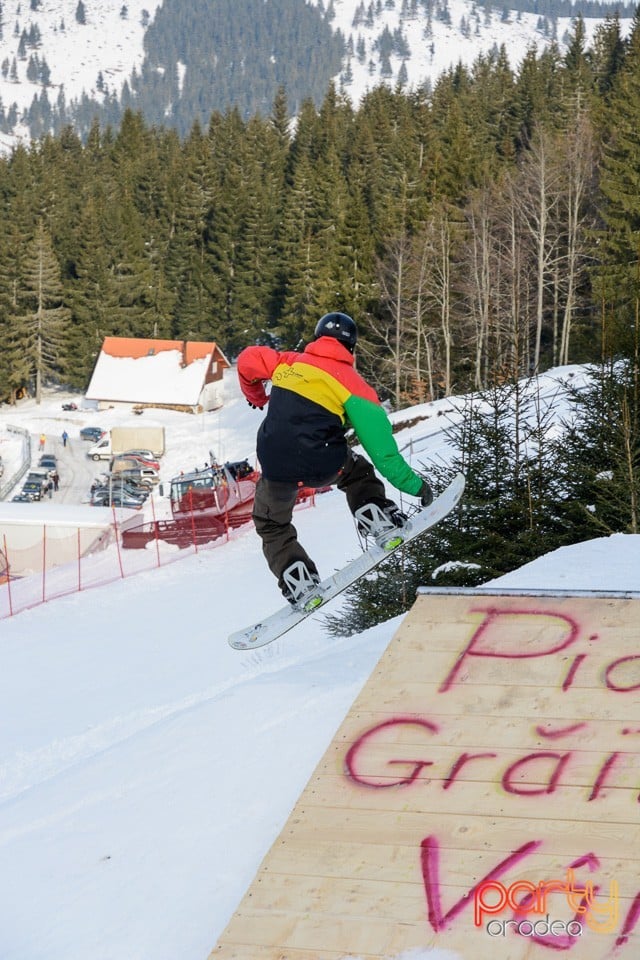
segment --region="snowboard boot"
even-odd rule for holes
[[[356,510],[354,515],[358,532],[366,539],[372,539],[385,550],[390,551],[394,549],[404,541],[401,531],[407,522],[408,518],[393,501],[386,500],[382,501],[372,501],[365,504]]]
[[[279,585],[286,600],[295,608],[310,612],[322,603],[322,595],[315,589],[320,582],[320,577],[316,572],[310,571],[307,565],[303,561],[297,560],[284,570],[279,581]]]

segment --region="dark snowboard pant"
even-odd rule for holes
[[[303,561],[312,573],[318,573],[317,568],[297,539],[297,532],[291,521],[295,502],[301,485],[291,482],[272,481],[262,477],[257,483],[253,510],[253,518],[257,532],[262,541],[262,548],[269,567],[282,588],[282,574],[294,561]],[[373,501],[381,504],[387,501],[384,484],[376,477],[373,467],[365,457],[349,452],[345,465],[337,476],[327,479],[326,484],[335,483],[346,495],[349,508],[352,514],[360,507]]]

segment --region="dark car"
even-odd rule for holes
[[[50,454],[41,456],[39,462],[39,466],[41,469],[45,469],[51,473],[57,471],[57,461],[55,456]]]
[[[30,501],[41,499],[43,491],[42,486],[39,482],[33,481],[29,481],[24,484],[22,491],[23,495]]]
[[[40,466],[33,469],[27,474],[26,483],[40,484],[41,491],[44,492],[46,489],[50,478],[51,472],[49,468]]]
[[[104,435],[105,431],[101,428],[88,426],[80,430],[80,438],[87,441],[96,442]]]
[[[67,403],[63,403],[62,406],[63,411],[74,411],[78,410],[78,405],[73,402],[69,402]]]
[[[141,507],[144,501],[140,498],[132,496],[123,491],[116,491],[101,490],[93,493],[91,500],[91,504],[95,506],[111,506],[135,509]]]
[[[91,491],[92,496],[102,495],[110,492],[119,494],[123,493],[142,502],[148,498],[150,491],[150,487],[141,487],[133,483],[122,481],[120,478],[114,479],[112,483],[107,482],[95,483],[91,486]]]

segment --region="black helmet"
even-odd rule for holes
[[[323,336],[329,336],[335,338],[345,346],[353,353],[357,340],[357,328],[353,319],[349,316],[340,312],[332,312],[323,316],[317,323],[314,333],[316,339]]]

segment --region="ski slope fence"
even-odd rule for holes
[[[31,460],[31,438],[29,432],[22,428],[9,425],[5,428],[9,434],[14,434],[22,438],[22,451],[19,465],[9,477],[2,477],[2,482],[0,485],[0,501],[4,500],[15,486],[17,485],[29,469]]]
[[[193,527],[193,542],[180,547],[163,541],[159,535],[151,539],[144,549],[123,549],[123,524],[114,508],[111,523],[98,532],[70,523],[56,524],[54,528],[35,523],[30,526],[31,543],[21,548],[9,545],[6,535],[0,534],[0,620],[12,616],[22,611],[58,598],[157,569],[207,550],[219,548],[245,531],[252,520],[248,518],[246,524],[236,527],[227,522],[222,533],[208,542],[202,543],[197,529]],[[314,506],[316,498],[312,496],[296,505],[296,511]],[[14,570],[20,570],[22,575],[16,576]]]
[[[581,960],[637,960],[640,946],[640,594],[546,591],[423,589],[345,717],[208,960],[406,960],[431,956],[452,960],[538,960],[561,954]]]

